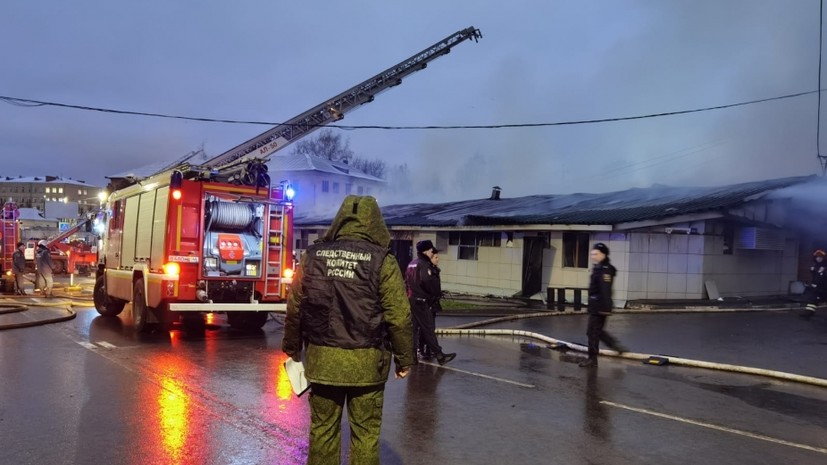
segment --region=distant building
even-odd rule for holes
[[[369,175],[343,162],[329,160],[322,157],[294,153],[286,155],[275,155],[267,163],[269,174],[274,185],[283,180],[289,181],[296,192],[294,202],[297,212],[325,213],[330,212],[335,213],[345,196],[352,194],[359,195],[375,195],[386,186],[386,180]]]
[[[31,177],[0,177],[0,195],[1,203],[11,200],[17,203],[20,208],[34,208],[42,212],[46,211],[46,202],[76,203],[78,216],[97,209],[100,203],[98,195],[102,187],[89,184],[84,181],[54,176],[35,176]]]

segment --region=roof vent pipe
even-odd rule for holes
[[[495,186],[492,188],[492,192],[490,197],[489,200],[500,200],[500,194],[502,189],[498,186]]]

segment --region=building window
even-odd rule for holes
[[[81,189],[78,189],[78,195],[83,195],[83,193]]]
[[[352,184],[350,183],[346,183],[345,186],[345,194],[350,195],[352,191]]]
[[[58,193],[62,194],[63,192],[63,188],[61,187],[59,188],[58,189]]]
[[[372,195],[372,189],[369,187],[367,187],[365,191],[366,193],[366,195]]]
[[[45,193],[51,193],[51,189],[50,187],[46,187],[45,189]]]
[[[590,237],[589,233],[569,233],[567,232],[563,234],[563,247],[564,251],[563,258],[564,260],[563,267],[588,268],[589,256],[589,241]]]
[[[364,190],[365,189],[361,186],[360,185],[357,189],[357,195],[362,195]]]
[[[458,245],[458,251],[457,258],[461,260],[478,260],[478,251],[479,247],[501,247],[501,232],[469,231],[461,232],[449,232],[449,245]]]
[[[339,193],[339,183],[337,182],[333,182],[332,185],[332,192],[335,193]]]
[[[322,192],[329,192],[329,181],[325,180],[323,180],[322,183]]]

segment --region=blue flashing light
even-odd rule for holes
[[[295,189],[291,186],[288,185],[285,189],[285,194],[286,200],[291,201],[292,201],[294,196],[295,196]]]

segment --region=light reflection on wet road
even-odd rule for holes
[[[753,377],[677,367],[652,367],[623,360],[605,359],[595,371],[576,367],[581,355],[556,352],[524,338],[442,336],[443,347],[460,355],[447,369],[424,364],[415,367],[408,379],[388,381],[381,445],[383,464],[592,463],[610,464],[671,463],[820,463],[827,455],[817,450],[827,436],[827,390]],[[7,331],[0,338],[0,398],[16,400],[0,406],[0,427],[17,441],[0,451],[0,464],[85,463],[154,464],[301,464],[306,455],[309,414],[306,398],[294,397],[282,366],[286,357],[280,350],[281,324],[272,319],[260,333],[246,334],[230,330],[218,315],[202,336],[177,331],[140,337],[131,330],[128,310],[120,318],[99,318],[93,310],[81,310],[77,319],[57,325]],[[620,315],[609,324],[629,346],[654,348],[670,341],[668,328],[678,323],[677,316],[652,315],[641,318]],[[583,318],[524,320],[497,325],[582,341]],[[731,341],[748,344],[741,319],[730,317],[713,320],[737,327],[690,328],[689,335],[733,335]],[[702,357],[704,346],[732,357],[737,351],[717,340],[708,344],[689,338],[687,349]],[[781,320],[759,315],[748,324],[763,336]],[[669,419],[674,417],[780,440],[775,442]],[[470,320],[440,315],[440,326]],[[822,351],[811,355],[823,361],[825,345],[810,346]],[[824,341],[815,333],[807,333],[807,341]],[[782,355],[774,354],[767,363],[778,363]],[[808,331],[794,322],[792,332]],[[817,446],[813,451],[797,446]]]

